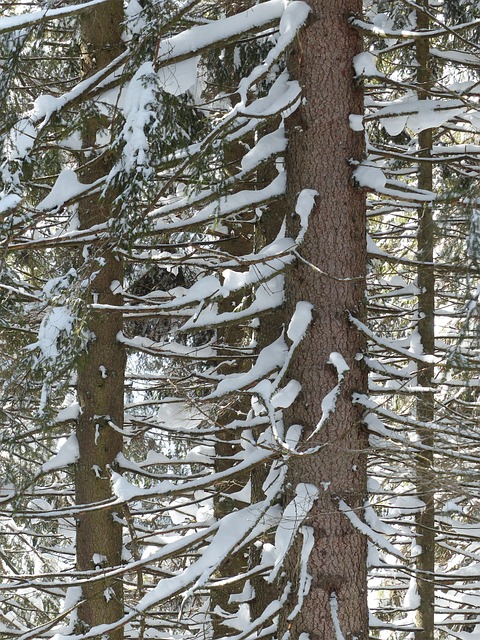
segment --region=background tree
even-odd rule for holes
[[[375,402],[361,401],[374,410],[367,418],[373,443],[372,472],[382,485],[375,485],[373,501],[384,520],[382,524],[368,507],[368,522],[374,529],[370,537],[379,544],[378,532],[389,534],[396,548],[385,542],[380,558],[372,556],[372,577],[379,619],[372,621],[380,638],[412,633],[420,638],[447,637],[474,632],[470,606],[476,599],[475,586],[462,576],[466,548],[472,549],[465,522],[474,515],[475,492],[466,491],[469,463],[476,457],[467,428],[459,430],[459,421],[470,421],[458,404],[463,384],[477,384],[464,378],[470,354],[460,360],[456,358],[466,310],[464,304],[475,269],[466,256],[467,246],[465,239],[468,206],[458,215],[465,203],[457,180],[461,174],[464,187],[476,173],[475,147],[460,145],[472,141],[470,124],[475,108],[468,96],[474,82],[457,83],[467,72],[463,65],[476,23],[465,4],[462,19],[448,11],[442,16],[431,3],[425,3],[414,12],[397,4],[389,13],[366,13],[370,23],[356,23],[387,38],[372,44],[373,58],[366,54],[356,58],[356,73],[373,78],[368,84],[369,112],[364,121],[381,126],[368,128],[370,156],[357,173],[360,183],[378,193],[370,199],[371,258],[376,261],[370,284],[370,340],[371,394],[376,394]],[[452,566],[459,568],[454,577],[448,578]]]
[[[239,395],[258,397],[257,384],[271,378],[272,394],[281,395],[285,359],[291,351],[280,336],[256,356],[252,348],[243,353],[251,364],[243,370],[221,370],[214,335],[228,324],[246,323],[282,303],[281,271],[293,260],[295,241],[279,236],[257,253],[223,250],[221,225],[234,225],[284,192],[283,167],[260,187],[249,177],[285,150],[282,116],[298,103],[299,85],[289,80],[278,63],[308,13],[301,3],[288,7],[273,1],[212,23],[208,5],[167,5],[159,18],[156,5],[129,3],[124,33],[119,41],[120,4],[83,5],[7,18],[5,33],[14,32],[28,23],[32,40],[46,24],[53,34],[62,15],[66,38],[78,32],[65,68],[53,67],[66,83],[48,94],[41,82],[33,106],[17,104],[13,126],[5,129],[4,196],[4,257],[16,280],[12,295],[31,340],[27,350],[20,353],[16,374],[27,381],[28,410],[21,406],[13,376],[7,380],[4,440],[12,451],[24,439],[29,461],[21,484],[12,474],[2,496],[2,518],[13,531],[25,522],[29,539],[37,527],[44,545],[41,569],[26,567],[26,544],[20,545],[20,565],[9,568],[7,608],[28,588],[39,610],[27,604],[24,617],[13,622],[6,616],[2,634],[47,637],[53,633],[74,637],[136,637],[182,629],[185,635],[203,634],[210,628],[209,589],[220,589],[217,570],[229,554],[241,554],[283,521],[278,502],[285,472],[284,449],[276,445],[277,422],[260,406],[219,426],[215,417]],[[246,67],[236,89],[240,97],[229,104],[210,89],[207,102],[197,87],[202,53],[243,37],[261,35],[265,53]],[[219,487],[265,463],[270,465],[262,498],[218,520],[212,518],[212,501]],[[265,625],[273,628],[281,602],[248,622],[241,598],[228,621],[245,635]],[[224,429],[237,438],[233,461],[216,470],[211,452]],[[246,151],[230,177],[218,163],[221,150],[238,140]],[[23,286],[15,255],[43,256],[44,272],[29,273]],[[279,544],[251,574],[268,574],[283,558]],[[221,579],[243,588],[249,576],[232,573]],[[236,300],[243,291],[248,305],[229,311],[228,299]],[[23,305],[23,290],[34,292],[31,307]],[[112,528],[109,545],[95,535]],[[51,172],[43,176],[44,158],[49,158]],[[221,362],[232,359],[225,344]],[[121,407],[125,389],[128,402],[123,417]],[[114,39],[105,27],[114,21]],[[124,540],[120,558],[118,541],[120,531]],[[2,458],[6,470],[16,461]],[[71,469],[77,469],[74,495]],[[78,523],[76,542],[72,536],[75,519]],[[257,444],[253,432],[264,431]]]

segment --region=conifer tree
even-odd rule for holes
[[[308,231],[298,254],[298,261],[287,277],[287,314],[300,309],[312,321],[289,367],[289,375],[302,386],[298,398],[286,412],[287,424],[302,425],[304,454],[292,459],[287,477],[290,500],[312,502],[311,512],[304,527],[293,521],[289,528],[296,539],[285,579],[290,586],[288,600],[282,616],[281,637],[304,637],[328,639],[369,637],[366,595],[366,539],[356,523],[361,521],[366,492],[366,456],[367,440],[362,423],[362,410],[352,402],[353,394],[366,392],[366,373],[360,355],[364,348],[364,337],[350,321],[350,314],[362,319],[366,263],[364,196],[352,181],[352,162],[361,162],[363,150],[363,135],[350,127],[350,113],[361,117],[363,106],[362,91],[354,83],[352,59],[363,50],[361,36],[348,24],[348,16],[361,12],[361,4],[350,0],[334,4],[321,1],[310,2],[312,15],[290,54],[289,67],[303,88],[304,103],[290,120],[287,160],[289,206],[293,207],[297,194],[305,188],[314,201]],[[308,576],[297,559],[309,553]],[[298,333],[290,327],[286,333],[292,341],[298,340]]]

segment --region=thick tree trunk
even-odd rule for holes
[[[123,427],[125,354],[116,337],[122,326],[122,313],[114,311],[92,311],[88,324],[91,338],[86,352],[79,363],[77,389],[81,412],[77,428],[80,457],[75,470],[76,501],[78,505],[96,505],[113,498],[109,477],[109,468],[115,466],[115,458],[122,449],[122,437],[118,430]],[[81,572],[121,565],[122,528],[112,509],[101,509],[80,512],[77,518],[77,567]],[[123,18],[123,5],[121,0],[112,0],[81,17],[81,31],[84,75],[88,76],[107,65],[119,52],[122,46],[120,28]],[[116,621],[123,615],[123,590],[121,580],[115,581],[105,579],[82,587],[82,602],[79,608],[79,628],[87,628]],[[88,249],[92,273],[96,273],[88,292],[89,301],[109,305],[121,305],[121,297],[112,291],[112,282],[123,283],[123,264],[111,245],[92,244]],[[92,152],[86,169],[81,172],[82,181],[90,184],[109,170],[109,159],[95,159],[96,136],[100,126],[98,119],[93,116],[85,119],[83,133],[83,145]],[[92,197],[82,202],[79,208],[80,226],[85,228],[104,222],[114,215],[114,206],[109,200]],[[123,640],[123,628],[109,635],[109,640]]]
[[[432,428],[427,426],[417,428],[418,442],[430,448],[419,452],[416,459],[416,487],[418,497],[425,503],[425,507],[417,516],[417,541],[421,551],[416,558],[419,605],[416,622],[420,630],[415,633],[415,640],[434,640],[434,612],[435,522],[433,452],[434,441]],[[418,286],[419,290],[418,307],[418,330],[424,354],[432,356],[435,352],[435,277],[432,265],[434,256],[433,212],[431,204],[427,204],[420,210],[417,236],[418,250]],[[427,100],[431,82],[430,59],[430,43],[428,38],[418,38],[416,44],[418,95],[419,100]],[[418,188],[432,191],[433,185],[432,164],[430,159],[433,142],[433,132],[431,128],[419,133],[420,156],[426,159],[419,167]],[[432,423],[435,417],[435,404],[433,392],[427,390],[420,393],[417,398],[417,419],[424,423]],[[431,363],[423,363],[417,374],[419,387],[430,388],[435,374],[435,366]],[[422,11],[417,11],[417,29],[429,29],[429,16]],[[423,0],[422,5],[428,9],[428,0]]]
[[[313,321],[291,365],[290,375],[302,383],[302,392],[286,416],[286,424],[303,424],[305,437],[311,434],[322,417],[321,400],[337,385],[337,373],[329,361],[331,352],[340,352],[349,367],[333,414],[307,444],[322,446],[316,455],[291,460],[288,477],[291,492],[300,483],[312,483],[318,487],[319,496],[306,523],[313,528],[315,539],[307,567],[312,579],[310,590],[299,613],[293,619],[291,612],[296,603],[299,562],[299,544],[290,556],[287,580],[293,580],[293,587],[281,619],[279,636],[297,640],[305,632],[311,640],[366,639],[368,635],[368,616],[366,596],[366,540],[339,508],[339,501],[344,501],[360,519],[366,495],[366,458],[367,438],[362,422],[362,412],[352,402],[352,393],[366,391],[366,371],[358,355],[364,348],[364,339],[349,322],[348,313],[363,317],[366,263],[364,195],[352,183],[350,159],[362,160],[364,135],[349,128],[349,115],[363,111],[362,91],[354,85],[352,59],[362,48],[361,36],[348,26],[348,17],[362,10],[361,0],[310,0],[311,13],[308,23],[297,39],[289,61],[291,73],[303,85],[303,104],[288,123],[289,149],[287,156],[288,196],[289,209],[293,211],[296,197],[303,188],[316,189],[318,193],[301,253],[305,260],[319,268],[321,272],[300,261],[287,277],[287,311],[290,318],[298,301],[306,300],[314,304]],[[288,234],[295,236],[295,228]]]

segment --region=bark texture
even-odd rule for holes
[[[81,411],[77,427],[80,457],[75,470],[76,501],[78,505],[101,505],[113,497],[108,470],[115,465],[115,458],[122,449],[122,436],[113,426],[122,429],[124,416],[124,384],[125,354],[116,337],[122,326],[122,313],[110,311],[92,311],[87,327],[92,336],[86,352],[81,359],[78,371],[77,390]],[[122,527],[111,508],[100,508],[93,511],[82,511],[77,518],[77,568],[81,571],[100,570],[121,565],[122,539]],[[107,65],[117,55],[122,46],[120,28],[123,18],[123,5],[121,0],[112,0],[81,17],[82,58],[84,75],[88,76]],[[83,600],[79,607],[79,626],[84,629],[117,621],[123,615],[123,589],[121,579],[115,581],[104,579],[82,587]],[[121,305],[122,298],[112,292],[111,285],[113,281],[123,282],[123,266],[112,245],[105,243],[92,245],[88,248],[91,272],[96,273],[88,292],[88,301],[109,305]],[[92,183],[110,169],[108,154],[98,155],[96,148],[96,138],[101,121],[94,115],[90,115],[84,120],[83,142],[88,151],[88,162],[81,172],[82,182]],[[84,201],[79,208],[80,227],[86,228],[106,221],[116,214],[111,200],[92,197]],[[123,629],[119,629],[108,636],[110,640],[123,640]]]
[[[435,485],[433,448],[434,444],[433,429],[428,426],[417,427],[418,442],[428,448],[418,453],[416,459],[416,478],[418,498],[425,503],[425,508],[416,516],[417,532],[417,542],[421,550],[416,558],[418,591],[420,602],[416,622],[419,630],[415,632],[415,640],[434,640],[434,604],[435,592],[434,585],[435,557]],[[435,276],[432,264],[434,257],[434,227],[432,206],[429,202],[420,211],[417,236],[419,268],[417,273],[419,290],[418,307],[418,330],[424,354],[433,355],[435,351]],[[428,38],[417,39],[416,45],[418,96],[419,100],[427,100],[431,83],[430,58],[430,43]],[[427,129],[419,133],[420,158],[426,158],[419,166],[418,188],[431,191],[433,187],[433,175],[431,157],[433,142],[433,129]],[[434,392],[426,390],[418,394],[416,406],[418,421],[425,423],[433,423],[435,416]],[[423,363],[417,374],[419,387],[430,388],[435,374],[435,367],[433,363]],[[417,10],[417,29],[428,29],[431,24],[426,11]],[[421,6],[428,10],[428,0],[422,0]]]
[[[313,483],[319,488],[319,496],[307,522],[314,530],[315,541],[307,567],[312,579],[310,590],[299,613],[293,617],[291,613],[298,599],[299,543],[290,556],[286,580],[292,581],[292,590],[281,617],[279,637],[298,639],[303,632],[312,640],[366,640],[368,636],[368,616],[366,594],[366,540],[339,509],[339,501],[343,499],[360,519],[366,494],[366,458],[367,438],[362,422],[362,412],[352,402],[352,393],[366,391],[366,370],[356,355],[364,350],[364,339],[349,322],[348,313],[363,317],[366,262],[364,195],[353,185],[350,159],[362,160],[364,134],[350,130],[349,115],[363,113],[362,90],[354,84],[352,59],[362,48],[361,38],[348,24],[349,16],[361,12],[360,0],[310,0],[311,12],[308,23],[297,39],[289,59],[290,72],[302,85],[304,100],[301,107],[288,122],[289,148],[287,163],[289,211],[293,211],[298,193],[305,187],[319,192],[311,217],[309,229],[300,251],[305,260],[319,268],[321,272],[300,261],[287,277],[287,323],[299,300],[310,301],[314,306],[314,320],[291,366],[290,375],[302,383],[302,392],[286,416],[286,424],[302,424],[306,437],[314,430],[322,415],[321,401],[337,384],[337,372],[328,362],[331,352],[341,353],[349,367],[333,414],[307,445],[322,445],[318,454],[293,460],[289,469],[290,499],[298,483]],[[289,225],[295,227],[295,218],[289,214]]]

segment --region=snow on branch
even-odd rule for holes
[[[308,570],[308,560],[315,543],[314,531],[313,527],[302,525],[299,530],[302,535],[302,546],[300,556],[300,565],[298,577],[297,602],[288,617],[289,621],[293,620],[301,610],[304,602],[304,599],[309,593],[312,581],[312,577]]]
[[[346,516],[353,526],[379,547],[398,558],[405,561],[405,557],[397,547],[389,542],[380,534],[360,519],[353,509],[344,501],[340,499],[339,504],[339,510]]]
[[[324,425],[329,418],[335,411],[336,402],[340,393],[341,387],[345,377],[345,373],[350,370],[342,355],[337,352],[332,352],[327,362],[332,365],[336,369],[338,381],[337,385],[323,398],[321,405],[322,411],[322,415],[320,420],[313,431],[307,439],[311,439]]]
[[[169,38],[164,39],[160,44],[158,54],[158,64],[170,64],[195,55],[219,43],[224,43],[237,36],[261,29],[280,20],[280,38],[275,47],[271,49],[265,65],[269,66],[270,59],[276,59],[280,53],[284,51],[308,16],[309,8],[306,3],[294,0],[285,6],[284,0],[267,0],[233,16],[228,16],[204,25],[195,26]],[[245,95],[242,90],[244,86],[249,86],[260,77],[260,72],[256,69],[241,86],[241,95]]]
[[[279,447],[286,452],[300,454],[296,449],[297,440],[293,446],[287,439],[283,439],[279,430],[279,424],[275,412],[278,407],[286,408],[291,405],[301,390],[301,385],[297,380],[291,380],[282,390],[280,386],[294,353],[301,342],[312,320],[312,314],[313,306],[309,302],[299,301],[287,329],[287,336],[293,342],[286,350],[283,364],[272,380],[265,378],[252,389],[261,400],[269,416],[272,430],[275,440]],[[315,447],[301,454],[305,455],[315,452],[319,448]]]
[[[411,28],[399,29],[393,29],[388,26],[380,26],[355,18],[350,18],[350,24],[362,31],[385,38],[390,38],[410,40],[427,39],[444,35],[448,35],[456,33],[460,33],[465,30],[475,29],[480,23],[478,19],[456,25],[434,29],[411,30]]]
[[[274,544],[276,559],[272,570],[267,578],[268,582],[272,583],[275,579],[283,565],[284,560],[293,543],[298,531],[306,518],[319,494],[318,488],[312,484],[304,483],[299,483],[296,487],[295,492],[295,496],[285,508],[283,513],[282,518],[277,527]],[[308,560],[308,552],[303,560]],[[310,543],[306,549],[311,549]]]
[[[440,359],[438,356],[428,355],[423,355],[399,346],[394,341],[388,340],[376,334],[366,325],[350,314],[349,317],[350,321],[370,339],[376,344],[401,355],[405,356],[407,359],[422,363],[438,363]]]
[[[91,0],[90,2],[53,9],[47,9],[15,15],[7,16],[0,18],[0,33],[6,33],[38,25],[47,21],[55,19],[60,19],[68,17],[75,16],[90,10],[94,7],[103,4],[110,0]]]

